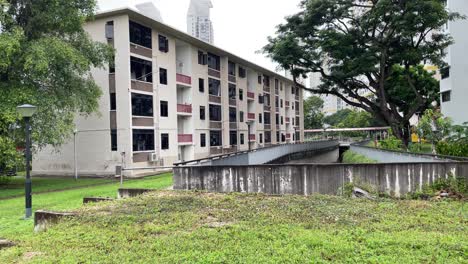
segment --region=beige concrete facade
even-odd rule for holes
[[[304,138],[302,89],[296,88],[293,81],[170,27],[130,9],[123,9],[98,14],[95,20],[86,24],[85,29],[94,40],[113,45],[116,51],[114,72],[107,69],[93,69],[92,74],[96,82],[102,89],[103,95],[100,99],[99,114],[76,118],[76,154],[78,174],[84,176],[106,176],[115,174],[115,167],[122,165],[126,168],[161,166],[171,166],[177,162],[203,158],[238,151],[259,148],[275,144],[284,144],[300,141]],[[74,175],[74,138],[58,149],[45,149],[36,155],[33,162],[33,173],[37,175]],[[150,48],[131,42],[131,22],[145,29],[150,29],[151,43],[145,42]],[[145,108],[151,115],[135,115],[136,105],[132,105],[132,98],[137,96],[151,98],[152,109]],[[135,60],[151,65],[152,71],[139,77],[134,65]],[[220,96],[210,94],[210,79],[220,81]],[[221,120],[210,120],[210,105],[220,107]],[[219,69],[208,63],[200,63],[199,54],[203,54],[202,60],[219,56]],[[212,147],[211,133],[216,140],[216,130],[221,132],[221,144]],[[145,171],[128,171],[125,176],[135,176]],[[148,135],[136,140],[134,135],[142,131]],[[163,44],[166,39],[167,48],[161,48],[161,36]],[[167,112],[161,105],[167,101]],[[167,82],[163,82],[165,69]],[[200,114],[204,107],[205,118]],[[265,123],[270,114],[270,124]],[[206,144],[201,143],[203,136]],[[114,33],[109,35],[109,28]]]

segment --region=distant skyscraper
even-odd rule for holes
[[[210,10],[213,6],[211,0],[191,0],[189,8],[187,15],[187,33],[195,37],[211,44],[215,43],[214,42],[213,27],[210,17]]]

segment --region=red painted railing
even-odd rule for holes
[[[192,77],[181,74],[177,73],[176,76],[177,83],[178,82],[186,84],[191,85],[191,78]]]
[[[255,120],[255,113],[248,113],[248,119],[251,120]]]
[[[192,113],[192,105],[182,104],[177,104],[177,111],[180,113],[190,113],[188,114]]]
[[[291,106],[290,105],[290,102],[289,101],[285,101],[286,108],[287,107]]]
[[[256,139],[256,135],[254,134],[250,134],[249,137],[250,142],[251,141],[255,141]]]
[[[286,119],[286,123],[290,123],[290,118],[287,117]]]
[[[193,141],[193,135],[191,134],[179,134],[178,137],[178,142],[181,143],[192,143]]]
[[[253,92],[247,92],[247,97],[250,99],[255,99],[255,93]]]
[[[291,134],[289,132],[287,135],[286,133],[286,138],[289,139],[291,138]]]

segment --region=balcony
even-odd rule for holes
[[[255,120],[256,118],[256,117],[255,113],[248,113],[247,117],[249,121],[250,120]]]
[[[178,73],[176,75],[176,79],[178,87],[191,87],[192,81],[190,76],[185,75]]]
[[[288,116],[285,121],[286,121],[286,124],[289,124],[290,122],[290,118]]]
[[[186,104],[177,104],[177,110],[178,114],[185,115],[191,115],[192,113],[192,105]]]
[[[255,100],[255,93],[253,92],[247,92],[247,96],[248,100]]]
[[[290,102],[289,101],[285,101],[285,107],[288,108],[290,107]]]
[[[291,139],[291,135],[292,134],[288,133],[285,135],[286,139]]]
[[[254,134],[250,134],[249,136],[249,140],[250,142],[255,141],[256,141],[256,135]]]
[[[263,91],[267,93],[270,93],[270,87],[265,85],[264,86]]]
[[[191,144],[193,141],[193,135],[191,134],[178,134],[178,143],[181,144]]]

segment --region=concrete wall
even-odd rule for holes
[[[287,165],[228,166],[194,167],[180,167],[174,168],[174,190],[206,190],[212,192],[239,192],[252,193],[309,195],[315,193],[337,195],[345,183],[354,182],[358,179],[362,182],[366,182],[372,184],[380,191],[399,197],[409,192],[420,190],[424,184],[432,183],[439,178],[446,178],[454,175],[468,179],[468,162],[452,163],[415,163],[369,164],[347,165],[343,164]]]
[[[452,160],[441,158],[437,158],[439,157],[431,155],[415,154],[402,152],[377,149],[370,147],[361,146],[357,145],[351,145],[350,150],[354,152],[365,156],[378,162],[387,163],[395,163],[401,162],[405,163],[410,162],[424,162],[422,163],[428,162],[428,163],[440,161],[450,161]]]

